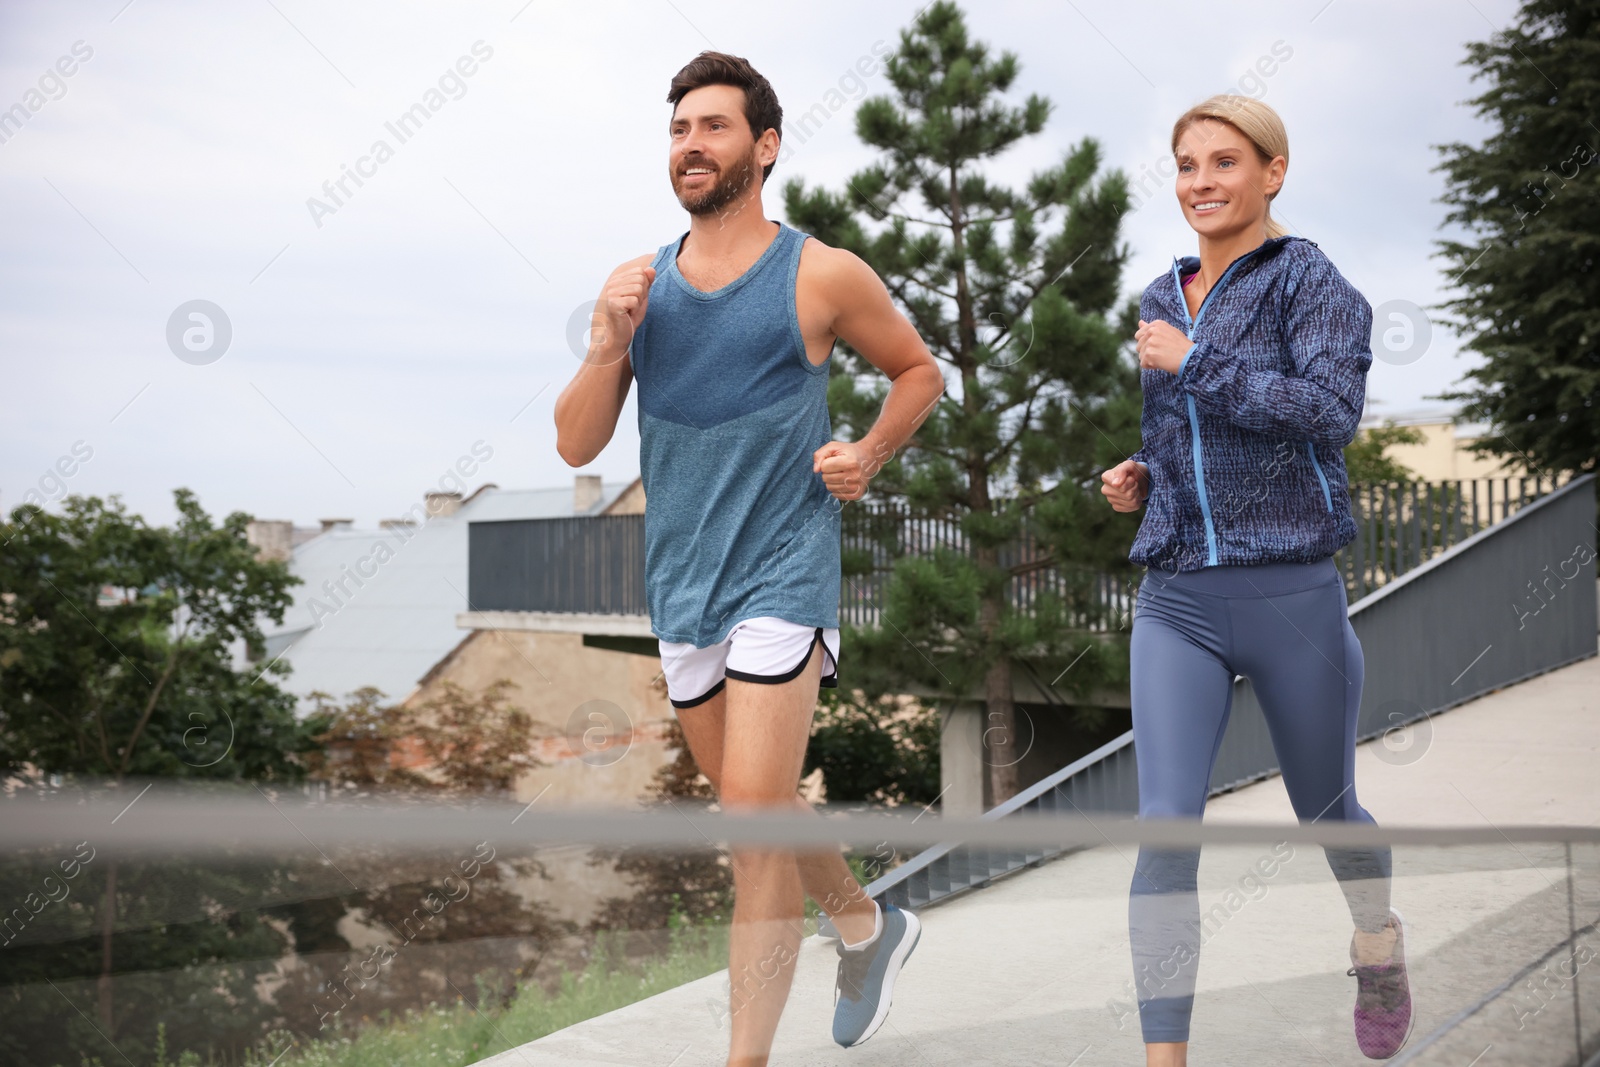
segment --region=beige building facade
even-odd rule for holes
[[[1422,443],[1393,445],[1385,449],[1385,455],[1413,471],[1419,480],[1429,482],[1498,478],[1519,478],[1529,475],[1524,465],[1471,451],[1470,446],[1481,438],[1488,428],[1478,424],[1457,424],[1450,409],[1425,409],[1370,417],[1363,420],[1363,428],[1369,429],[1388,423],[1417,430],[1423,437]]]
[[[515,795],[522,802],[536,801],[541,806],[631,806],[642,796],[656,771],[674,757],[665,740],[672,713],[657,657],[589,645],[580,634],[497,629],[474,629],[422,679],[408,703],[421,705],[441,695],[446,681],[477,694],[503,678],[516,684],[507,699],[531,717],[537,739],[533,753],[541,764],[516,782]]]

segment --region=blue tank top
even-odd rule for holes
[[[646,590],[653,631],[660,639],[705,647],[722,641],[735,624],[752,617],[775,616],[805,626],[836,628],[840,580],[840,506],[812,468],[812,453],[832,439],[826,396],[830,358],[817,366],[808,360],[796,310],[796,281],[805,234],[782,224],[776,238],[746,273],[714,292],[698,291],[678,271],[676,259],[683,237],[661,248],[652,262],[657,274],[629,353],[638,389],[641,472],[645,494]]]

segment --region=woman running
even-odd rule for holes
[[[1173,127],[1177,200],[1199,241],[1199,257],[1184,257],[1144,291],[1136,339],[1143,388],[1142,447],[1135,456],[1102,474],[1102,491],[1118,512],[1149,505],[1129,557],[1148,568],[1138,594],[1131,643],[1131,694],[1142,818],[1200,818],[1228,716],[1235,674],[1248,677],[1262,706],[1293,807],[1300,821],[1374,822],[1356,799],[1353,776],[1355,734],[1363,680],[1362,648],[1349,624],[1344,584],[1331,556],[1355,536],[1342,451],[1358,430],[1370,360],[1371,307],[1311,241],[1289,236],[1269,215],[1287,168],[1289,143],[1274,109],[1252,98],[1219,94],[1186,112]],[[1184,1065],[1202,933],[1196,884],[1199,850],[1141,848],[1131,887],[1129,925],[1142,1032],[1150,1065]],[[1325,850],[1354,919],[1350,975],[1358,979],[1354,1020],[1359,1047],[1369,1058],[1388,1058],[1404,1044],[1412,1019],[1401,919],[1389,906],[1390,851],[1386,848]]]

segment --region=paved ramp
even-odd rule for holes
[[[924,939],[903,975],[888,1023],[868,1044],[842,1050],[829,1039],[835,958],[830,941],[807,939],[772,1064],[928,1067],[980,1064],[1135,1065],[1144,1063],[1136,1013],[1132,1012],[1126,912],[1133,853],[1108,847],[1079,852],[924,911]],[[1408,1050],[1391,1062],[1487,1067],[1575,1063],[1577,1034],[1600,1035],[1600,934],[1585,926],[1600,918],[1600,849],[1505,845],[1396,850],[1394,901],[1407,920],[1417,1026]],[[1350,1032],[1355,980],[1346,976],[1350,924],[1345,904],[1318,849],[1299,846],[1265,878],[1259,863],[1273,852],[1267,845],[1207,849],[1200,873],[1202,912],[1215,916],[1203,952],[1191,1051],[1196,1064],[1365,1064]],[[1600,824],[1600,658],[1592,658],[1443,713],[1402,757],[1367,744],[1357,755],[1357,782],[1362,802],[1385,825]],[[725,971],[485,1060],[494,1067],[721,1067],[727,1050]],[[1216,822],[1293,822],[1281,780],[1272,779],[1211,800],[1207,818]]]

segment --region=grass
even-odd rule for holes
[[[576,973],[564,969],[552,992],[533,979],[519,983],[511,999],[503,1005],[480,989],[480,1008],[459,998],[354,1027],[336,1029],[327,1037],[308,1041],[289,1031],[276,1031],[237,1062],[247,1067],[464,1067],[561,1029],[677,987],[727,967],[728,927],[717,923],[692,924],[675,916],[665,952],[640,961],[628,959],[622,948],[624,936],[612,932],[597,935],[589,963]],[[153,1067],[197,1067],[218,1062],[186,1050],[170,1060],[164,1026],[158,1026]],[[109,1067],[98,1057],[85,1057],[80,1067]]]
[[[624,934],[603,932],[596,937],[589,963],[576,973],[563,969],[552,990],[534,979],[520,982],[509,1000],[502,1003],[489,990],[479,990],[479,1007],[459,998],[367,1023],[333,1029],[328,1036],[308,1039],[288,1031],[276,1031],[234,1064],[247,1067],[466,1067],[499,1053],[716,972],[727,966],[728,926],[714,921],[691,922],[674,914],[665,952],[638,961],[623,952]],[[210,1062],[191,1050],[169,1060],[164,1027],[158,1027],[154,1067],[199,1067]],[[883,871],[881,860],[853,855],[848,858],[853,872],[864,884]],[[819,911],[813,901],[806,900],[807,933],[813,932]],[[107,1067],[98,1057],[84,1057],[81,1067]]]
[[[277,1056],[276,1067],[464,1067],[508,1049],[710,974],[727,966],[727,927],[678,925],[671,932],[668,952],[642,962],[628,962],[617,947],[618,940],[601,935],[590,963],[580,973],[565,972],[552,994],[533,981],[521,983],[513,999],[503,1006],[489,1005],[481,1010],[459,999],[447,1004],[436,1004],[400,1017],[288,1049],[294,1035],[278,1032],[246,1059],[246,1067],[267,1067]]]

